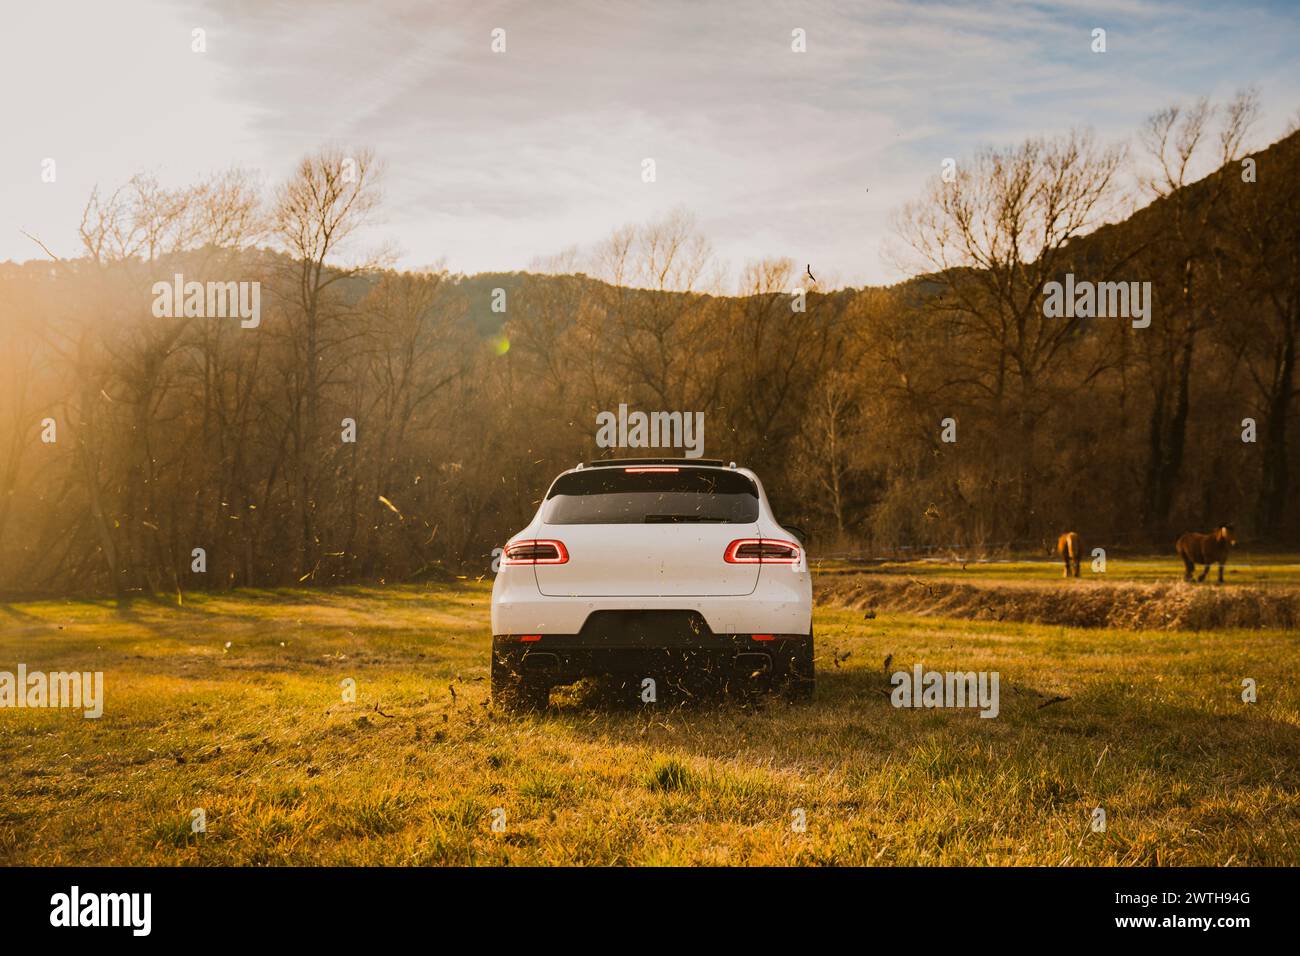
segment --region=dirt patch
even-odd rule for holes
[[[1051,585],[1039,582],[967,583],[938,579],[922,580],[901,575],[866,574],[823,576],[814,581],[814,600],[824,606],[983,620],[1003,620],[1080,627],[1174,630],[1204,630],[1230,628],[1275,628],[1292,629],[1300,627],[1300,589],[1286,586],[1220,587],[1209,584],[1097,584],[1072,581]]]

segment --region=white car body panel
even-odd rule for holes
[[[535,539],[562,540],[570,558],[564,565],[502,565],[495,578],[491,604],[492,634],[578,634],[590,613],[602,610],[690,610],[699,612],[715,634],[811,634],[812,593],[806,553],[801,545],[797,564],[729,564],[722,558],[729,542],[742,538],[772,538],[798,543],[798,539],[777,524],[759,478],[749,469],[734,469],[752,481],[758,491],[759,513],[755,522],[720,524],[680,523],[658,524],[546,524],[542,519],[545,502],[531,522],[507,543]]]
[[[759,536],[759,522],[742,524],[624,524],[549,526],[536,527],[538,537],[569,537],[575,544],[569,548],[570,560],[562,565],[536,565],[537,586],[542,595],[555,597],[656,596],[743,596],[752,594],[758,585],[760,564],[729,564],[721,559],[729,543],[738,538]]]

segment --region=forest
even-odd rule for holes
[[[1246,547],[1294,547],[1299,533],[1296,351],[1300,325],[1300,139],[1294,131],[1268,148],[1250,150],[1256,98],[1248,92],[1221,104],[1205,100],[1155,112],[1128,143],[1103,144],[1085,130],[984,148],[937,173],[918,197],[899,197],[892,254],[909,279],[887,288],[819,288],[815,263],[757,257],[729,274],[688,209],[619,228],[594,246],[542,251],[528,272],[470,275],[395,268],[393,251],[363,241],[383,199],[383,162],[367,150],[319,149],[269,191],[250,170],[228,169],[189,187],[169,188],[147,173],[87,197],[77,259],[56,258],[33,236],[33,260],[0,264],[0,594],[179,593],[190,590],[491,575],[492,551],[525,523],[556,473],[586,459],[647,453],[597,445],[599,417],[627,409],[703,416],[703,454],[755,468],[783,522],[807,529],[812,555],[1039,553],[1065,529],[1103,546],[1168,553],[1177,534],[1231,522]],[[1091,308],[1044,308],[1050,284],[1099,290]],[[206,292],[187,308],[190,282]]]

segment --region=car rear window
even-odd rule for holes
[[[757,488],[748,477],[728,469],[694,468],[684,467],[674,471],[632,470],[615,467],[586,469],[561,476],[552,487],[543,506],[542,521],[553,525],[656,523],[750,523],[757,519],[759,511]]]

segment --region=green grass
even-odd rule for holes
[[[190,595],[183,602],[39,602],[0,606],[0,670],[104,670],[106,711],[97,722],[65,710],[0,709],[0,864],[1300,864],[1300,638],[1277,631],[1127,632],[817,610],[819,690],[815,703],[617,708],[593,704],[578,690],[557,691],[548,714],[522,717],[500,715],[488,702],[488,584],[470,582],[454,588],[392,587]],[[973,711],[896,711],[889,702],[888,669],[995,670],[1001,673],[1001,715],[983,720]],[[1107,832],[1091,833],[1088,819],[1097,805],[1107,811]],[[1258,703],[1239,700],[1243,677],[1257,680]],[[206,813],[207,833],[191,832],[191,810]],[[340,681],[355,679],[357,701],[343,702]],[[806,833],[791,828],[795,809],[805,813]],[[504,832],[491,828],[497,808],[504,814]]]

